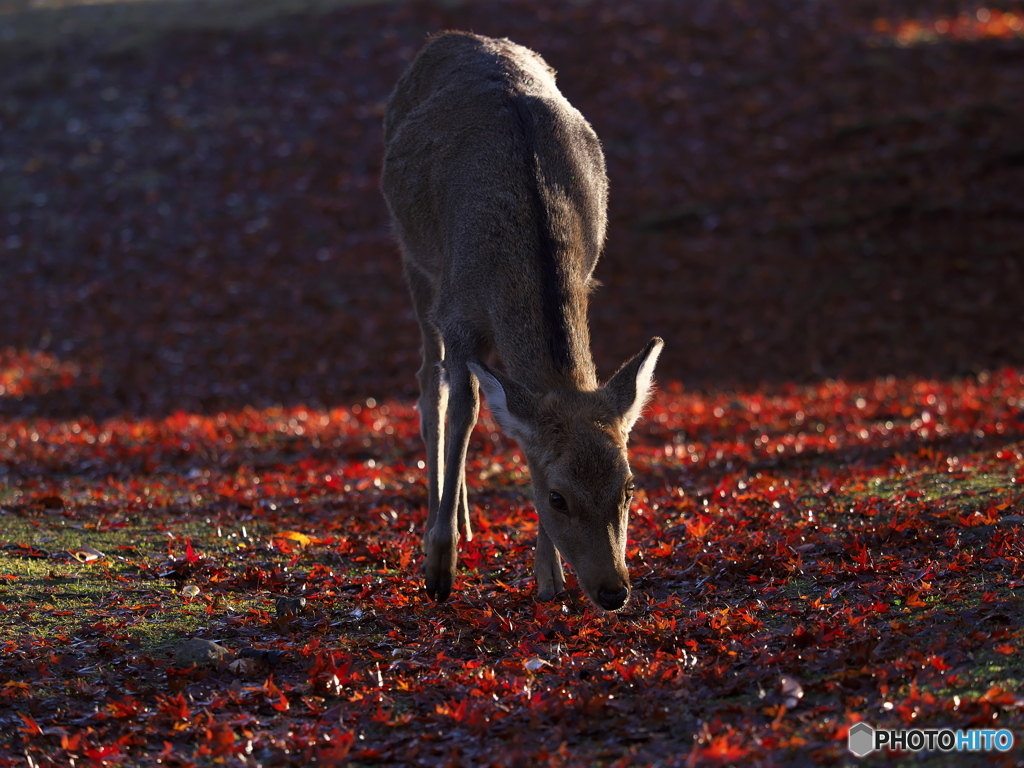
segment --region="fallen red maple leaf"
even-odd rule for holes
[[[23,713],[19,713],[19,716],[25,724],[24,726],[19,726],[18,730],[25,735],[26,738],[31,738],[42,734],[43,732],[36,720],[30,715]]]
[[[326,746],[318,747],[315,752],[318,765],[323,765],[329,768],[336,766],[349,766],[348,756],[355,742],[355,735],[350,731],[342,732],[334,728],[327,737],[328,742]]]

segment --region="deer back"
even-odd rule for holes
[[[431,282],[436,293],[434,320],[439,328],[471,328],[482,353],[496,350],[507,372],[536,391],[564,385],[591,391],[598,385],[590,353],[586,313],[591,277],[605,237],[607,181],[599,140],[587,122],[556,88],[553,72],[537,54],[508,40],[495,40],[464,33],[444,33],[431,40],[400,80],[389,101],[385,122],[386,150],[382,186],[391,210],[408,269],[417,271]]]

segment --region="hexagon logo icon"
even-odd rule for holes
[[[874,751],[874,728],[863,722],[859,722],[849,728],[848,735],[848,750],[858,757],[862,757]]]

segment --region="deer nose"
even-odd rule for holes
[[[629,592],[628,588],[612,589],[608,589],[601,587],[598,592],[598,601],[603,608],[610,611],[614,611],[623,607],[629,596]]]

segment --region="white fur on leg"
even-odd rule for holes
[[[468,492],[465,475],[463,471],[461,483],[462,490],[460,507],[459,510],[460,526],[464,534],[465,541],[470,541],[473,539],[469,511]]]

